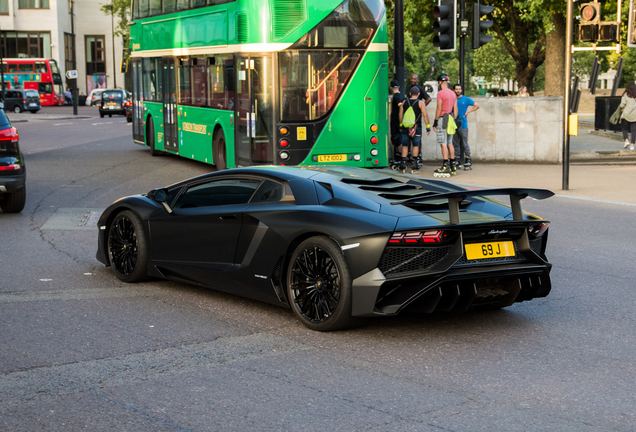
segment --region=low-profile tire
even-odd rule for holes
[[[101,118],[104,118],[104,112],[103,114],[100,110],[100,114],[99,112]]]
[[[146,137],[147,145],[150,149],[151,156],[156,157],[154,156],[159,156],[165,154],[165,152],[157,150],[155,147],[155,143],[154,122],[150,116],[146,124]]]
[[[20,113],[22,112],[22,108],[18,105],[15,105],[13,109],[14,112],[16,113]]]
[[[214,164],[217,170],[218,171],[227,169],[227,161],[226,146],[226,142],[223,130],[219,129],[214,135],[213,146],[213,150]]]
[[[26,189],[27,188],[23,187],[12,193],[5,193],[0,200],[0,207],[4,213],[18,213],[22,211],[25,205],[26,199]]]
[[[112,118],[112,114],[109,114],[109,118]]]
[[[366,319],[352,317],[352,280],[348,264],[345,257],[337,243],[328,237],[316,236],[303,241],[292,254],[288,266],[286,285],[287,292],[291,308],[302,323],[310,329],[318,331],[331,331],[355,327],[364,323]]]
[[[129,283],[142,281],[147,278],[148,254],[148,246],[145,232],[143,228],[143,223],[137,214],[129,210],[125,210],[115,216],[108,229],[107,246],[108,257],[112,269],[116,276],[121,280]]]

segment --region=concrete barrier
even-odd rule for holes
[[[522,98],[514,97],[470,97],[481,106],[479,110],[468,115],[469,143],[473,160],[485,162],[519,162],[558,163],[562,161],[563,122],[562,115],[562,97],[555,96]],[[422,158],[429,161],[442,160],[441,150],[433,131],[427,136],[424,128],[424,135],[422,141]],[[436,101],[434,98],[426,109],[432,124],[434,118]]]

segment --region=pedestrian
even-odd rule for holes
[[[426,106],[430,103],[432,99],[431,98],[422,86],[419,85],[419,76],[416,74],[412,74],[410,77],[410,88],[414,86],[417,86],[419,90],[420,94],[419,98],[424,101]]]
[[[71,105],[72,103],[72,94],[69,88],[67,86],[67,88],[64,95],[65,95],[65,104],[67,105]]]
[[[394,169],[397,169],[401,160],[402,142],[400,126],[400,108],[407,98],[400,92],[400,86],[398,80],[392,80],[389,88],[392,94],[391,105],[390,127],[391,141],[393,148],[393,160],[390,166]]]
[[[633,81],[628,83],[625,90],[622,95],[621,103],[619,107],[622,108],[621,122],[623,137],[625,141],[624,148],[629,146],[630,150],[634,150],[634,145],[636,141],[636,85]],[[630,130],[631,132],[631,141],[628,139]]]
[[[433,125],[433,129],[436,133],[438,145],[440,143],[443,158],[443,162],[442,166],[434,171],[434,177],[448,177],[456,174],[455,154],[453,144],[453,136],[455,131],[449,132],[448,124],[455,118],[457,118],[457,98],[455,92],[449,89],[449,76],[443,72],[437,79],[440,89],[437,95],[437,104],[435,118]]]
[[[528,97],[529,95],[527,91],[527,87],[526,86],[522,86],[520,89],[518,95],[517,93],[517,97]]]
[[[417,86],[413,86],[409,91],[409,98],[400,105],[399,114],[399,118],[401,126],[401,135],[402,139],[401,154],[399,169],[401,173],[405,173],[409,159],[408,154],[410,146],[412,159],[410,161],[411,173],[418,174],[421,167],[421,162],[420,151],[422,135],[422,126],[421,119],[424,118],[426,126],[427,135],[430,134],[430,124],[424,100],[420,99],[420,91]],[[411,109],[414,112],[410,113]]]
[[[461,84],[455,84],[454,89],[457,99],[457,129],[453,139],[453,145],[458,168],[462,168],[462,159],[464,160],[463,165],[465,170],[472,169],[472,164],[470,148],[468,142],[468,130],[467,115],[478,110],[480,107],[472,98],[463,95]]]

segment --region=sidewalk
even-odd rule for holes
[[[636,163],[636,151],[624,150],[622,133],[602,130],[594,131],[594,114],[587,113],[580,117],[578,136],[572,136],[570,139],[570,160],[571,164],[586,163]]]

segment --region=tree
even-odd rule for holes
[[[502,43],[499,39],[494,39],[493,41],[483,46],[474,52],[474,65],[475,75],[482,76],[486,82],[496,82],[499,88],[503,84],[515,78],[516,64]]]
[[[103,13],[109,16],[112,14],[117,20],[117,25],[114,32],[115,36],[123,36],[125,44],[126,45],[126,41],[129,41],[130,31],[130,21],[129,17],[131,16],[130,10],[131,4],[131,0],[111,0],[112,3],[102,4],[100,8]],[[126,60],[129,56],[129,51],[125,45],[124,49]]]

